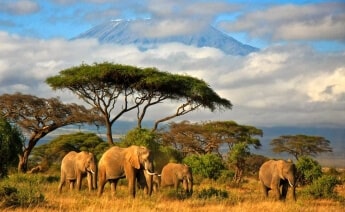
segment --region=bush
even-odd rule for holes
[[[328,175],[324,175],[313,182],[306,190],[306,192],[310,195],[315,198],[333,198],[337,196],[337,194],[334,190],[334,189],[340,182],[336,177]]]
[[[43,194],[38,190],[38,185],[42,183],[43,178],[35,175],[34,177],[22,175],[15,175],[5,180],[1,181],[0,186],[0,208],[7,207],[25,207],[38,205],[39,203],[43,202],[45,198]]]
[[[0,117],[0,179],[5,177],[9,174],[8,173],[9,168],[14,166],[18,163],[18,159],[17,155],[21,153],[24,141],[24,136],[16,125],[12,125],[6,120]]]
[[[315,160],[312,159],[312,158],[305,156],[299,158],[296,164],[297,172],[297,183],[299,183],[301,185],[309,185],[314,181],[318,179],[318,178],[322,176],[322,168],[320,164]]]
[[[217,183],[222,184],[227,184],[231,182],[232,182],[233,178],[235,174],[235,172],[231,170],[221,170],[219,178],[217,179]]]
[[[223,190],[216,189],[212,187],[211,187],[207,189],[203,189],[197,194],[197,198],[202,199],[208,199],[214,197],[217,199],[223,199],[228,198],[228,194],[227,191]]]
[[[200,175],[203,177],[216,180],[220,177],[221,173],[221,172],[224,168],[224,165],[221,157],[217,155],[213,154],[206,154],[204,155],[195,155],[187,156],[187,157],[183,159],[183,162],[191,167],[193,171],[193,175],[195,174]]]

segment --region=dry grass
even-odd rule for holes
[[[169,212],[190,212],[194,211],[203,212],[210,211],[214,212],[221,211],[233,211],[237,212],[252,211],[263,211],[267,212],[274,211],[284,212],[291,211],[329,211],[327,212],[345,211],[345,204],[334,200],[315,200],[310,198],[298,197],[296,203],[288,198],[285,202],[275,201],[271,198],[267,199],[263,199],[257,180],[251,179],[240,188],[236,188],[224,185],[220,185],[214,182],[208,182],[202,186],[196,184],[194,195],[189,198],[181,200],[170,195],[173,192],[165,190],[155,193],[150,197],[145,196],[142,191],[138,191],[136,199],[128,197],[126,186],[119,186],[117,193],[114,198],[110,193],[110,189],[106,185],[105,192],[102,197],[97,197],[95,192],[88,192],[84,186],[81,192],[73,191],[68,191],[65,186],[62,194],[58,194],[57,190],[58,182],[41,185],[40,191],[45,195],[45,201],[37,206],[26,208],[11,208],[1,209],[1,211],[33,212],[60,211],[82,212],[123,211],[146,211]],[[200,199],[195,196],[201,190],[201,188],[213,187],[219,189],[225,190],[229,193],[229,198],[221,199],[212,198],[208,199]],[[337,187],[337,191],[341,196],[345,198],[345,189],[343,185]],[[297,189],[298,194],[301,188]]]

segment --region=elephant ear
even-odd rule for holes
[[[137,147],[130,147],[128,150],[126,155],[126,159],[131,165],[133,167],[136,169],[140,169],[139,152]]]

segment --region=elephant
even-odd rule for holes
[[[269,160],[262,164],[259,170],[259,177],[265,197],[268,197],[268,190],[272,190],[277,200],[285,200],[288,190],[289,185],[291,186],[292,194],[292,198],[296,201],[295,189],[296,187],[296,175],[297,173],[296,168],[292,161],[278,160]]]
[[[190,195],[193,193],[193,180],[192,171],[190,167],[184,164],[174,163],[170,163],[166,164],[163,168],[161,174],[161,187],[174,186],[175,190],[178,191],[178,189],[180,182],[182,182],[185,192]]]
[[[78,153],[74,151],[70,151],[70,152],[66,154],[62,160],[61,165],[61,176],[60,183],[58,189],[61,194],[63,185],[69,180],[70,185],[70,189],[73,189],[76,180],[77,188],[79,191],[81,188],[81,182],[83,177],[87,174],[88,187],[89,191],[97,188],[97,165],[96,160],[93,154],[89,152],[83,151]]]
[[[117,184],[119,179],[123,178],[127,178],[128,184],[129,194],[134,198],[136,194],[136,180],[140,178],[140,175],[145,177],[146,184],[144,189],[148,195],[152,195],[152,184],[154,172],[153,159],[151,152],[148,148],[142,146],[138,146],[132,145],[132,146],[125,148],[114,146],[107,150],[102,156],[99,162],[98,167],[98,196],[102,195],[106,182],[110,182],[112,194],[115,194]]]

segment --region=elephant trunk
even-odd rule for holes
[[[296,178],[292,177],[287,179],[290,186],[291,186],[292,193],[292,197],[296,202],[296,196],[295,191],[296,187],[295,183],[295,179]]]
[[[97,176],[96,172],[93,172],[92,175],[92,185],[93,189],[97,189]]]

